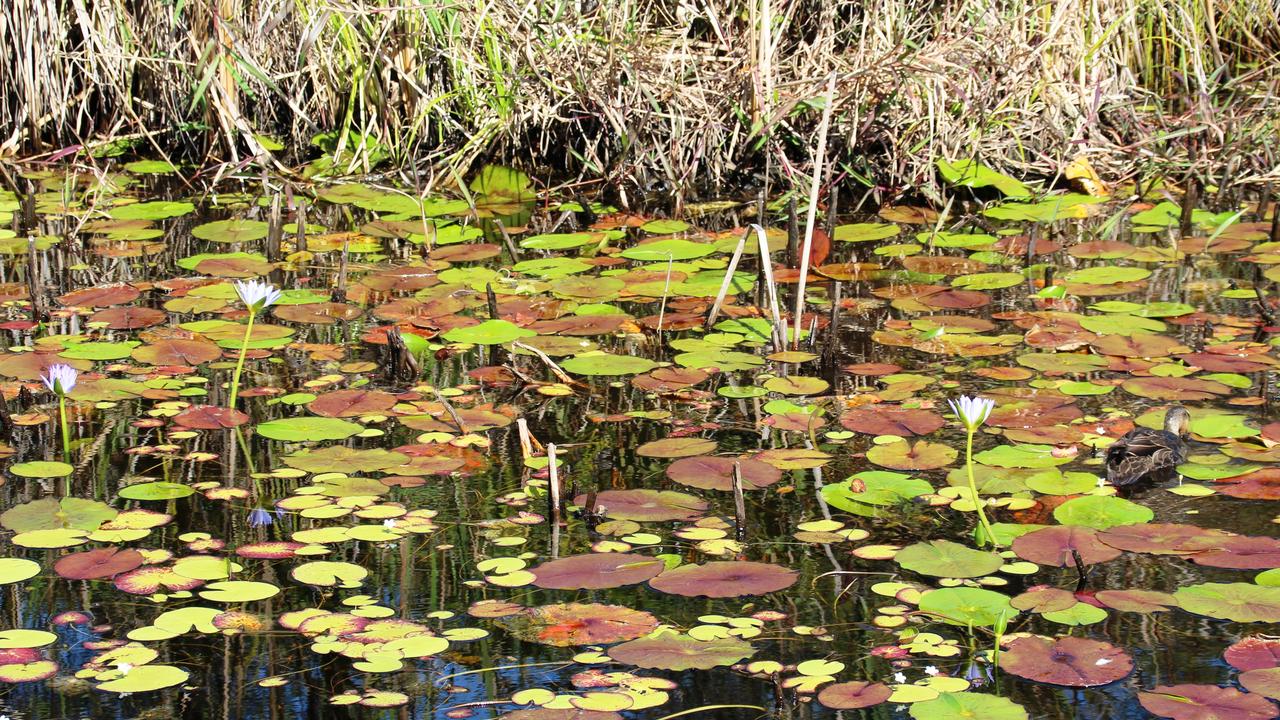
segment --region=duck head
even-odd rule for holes
[[[1188,411],[1182,406],[1174,406],[1167,411],[1164,424],[1165,431],[1181,438],[1187,437],[1190,432],[1190,425],[1191,417]]]

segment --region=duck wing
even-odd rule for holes
[[[1141,429],[1130,433],[1116,442],[1108,448],[1106,458],[1108,479],[1113,485],[1120,486],[1131,484],[1154,472],[1175,466],[1183,460],[1182,442],[1167,432]]]

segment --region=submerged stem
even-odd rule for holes
[[[228,405],[228,408],[233,411],[236,409],[236,402],[238,394],[238,389],[242,372],[255,319],[255,314],[251,309],[249,313],[249,318],[236,366],[233,375]]]
[[[985,536],[985,542],[980,544],[989,544],[998,549],[999,545],[984,510],[984,502],[979,495],[976,484],[973,467],[973,448],[974,430],[970,429],[967,433],[966,452],[966,466],[968,487],[977,511],[979,521]]]

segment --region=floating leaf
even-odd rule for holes
[[[1074,687],[1090,687],[1108,684],[1126,677],[1134,669],[1133,660],[1124,650],[1109,643],[1082,638],[1066,637],[1055,639],[1034,636],[1015,639],[1000,656],[1000,668],[1009,673],[1038,682]]]

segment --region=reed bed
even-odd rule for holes
[[[973,158],[1007,173],[1056,178],[1070,160],[1083,154],[1107,178],[1196,175],[1207,183],[1243,184],[1276,179],[1275,138],[1280,127],[1280,16],[1272,0],[614,0],[201,0],[175,4],[147,0],[10,0],[0,12],[0,155],[21,159],[85,148],[102,156],[131,142],[133,153],[208,163],[271,159],[281,168],[315,155],[314,138],[322,135],[341,172],[363,172],[382,161],[457,176],[481,161],[515,162],[545,177],[602,179],[621,193],[692,191],[775,179],[805,189],[830,75],[835,77],[826,177],[885,196],[907,187],[929,189],[940,157]]]

